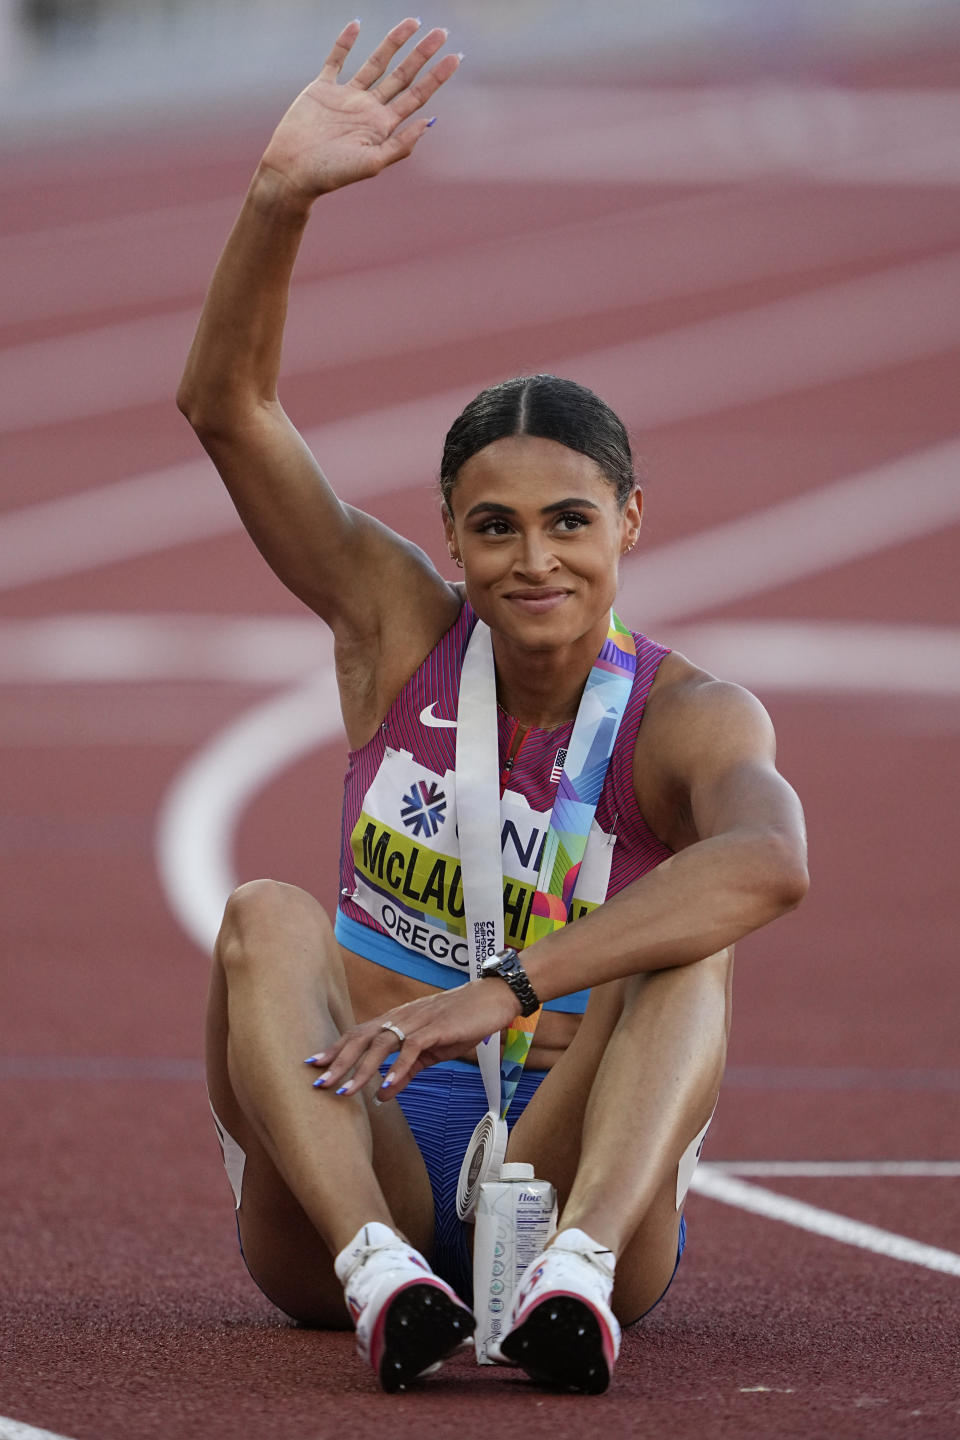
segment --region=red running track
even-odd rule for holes
[[[175,1437],[480,1434],[505,1420],[533,1436],[576,1434],[598,1422],[611,1434],[955,1438],[959,1431],[960,1242],[956,945],[957,766],[960,744],[959,489],[956,479],[960,173],[942,144],[960,114],[954,54],[846,83],[853,127],[843,144],[821,94],[804,90],[787,129],[749,92],[571,92],[576,113],[594,117],[604,179],[573,153],[566,168],[550,107],[516,91],[450,93],[431,153],[327,204],[303,254],[285,400],[302,428],[328,427],[321,456],[340,485],[444,558],[430,483],[450,395],[516,371],[572,364],[579,379],[598,381],[638,434],[648,479],[645,541],[624,580],[630,619],[708,663],[722,653],[774,710],[783,765],[809,811],[814,885],[804,909],[742,946],[731,1068],[706,1154],[709,1162],[832,1162],[848,1173],[744,1176],[756,1187],[885,1232],[909,1254],[899,1259],[696,1193],[689,1199],[690,1247],[669,1300],[626,1342],[613,1388],[596,1401],[544,1394],[522,1380],[455,1362],[423,1390],[384,1398],[354,1358],[351,1337],[294,1330],[250,1286],[238,1257],[198,1063],[206,967],[157,877],[157,819],[173,781],[236,720],[299,682],[328,652],[219,505],[215,479],[171,403],[179,365],[210,269],[270,118],[91,145],[46,146],[0,160],[2,443],[0,706],[4,750],[2,1092],[0,1416],[81,1440]],[[245,801],[226,851],[235,878],[275,873],[333,900],[342,743],[334,736],[284,764]],[[736,561],[725,522],[771,516],[774,529],[747,529],[747,554],[776,559],[767,578]],[[812,502],[855,475],[866,477],[845,518],[827,522]],[[273,622],[238,659],[229,624],[241,616]],[[691,569],[671,546],[703,533],[709,558]],[[670,154],[649,154],[649,134],[670,138]]]

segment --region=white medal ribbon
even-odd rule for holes
[[[468,644],[462,668],[457,715],[456,760],[457,815],[466,929],[473,976],[479,978],[483,961],[503,948],[503,891],[496,684],[492,640],[488,625],[478,619]],[[508,1139],[507,1122],[500,1117],[500,1032],[479,1042],[477,1053],[488,1109],[475,1130],[464,1157],[457,1188],[457,1209],[460,1220],[472,1219],[481,1183],[498,1178]]]
[[[478,619],[464,655],[457,712],[456,779],[457,812],[466,933],[473,975],[479,979],[483,962],[503,948],[504,935],[500,789],[496,678],[490,627]],[[471,1219],[481,1183],[498,1178],[508,1139],[507,1121],[501,1116],[500,1034],[486,1037],[476,1048],[488,1109],[475,1130],[462,1163],[457,1190],[457,1208],[460,1219]],[[588,844],[593,827],[593,807],[587,832]],[[582,865],[574,895],[587,868]],[[570,743],[577,746],[577,722]],[[621,697],[619,717],[626,702]],[[582,704],[576,722],[581,720]]]

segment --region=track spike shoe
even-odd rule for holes
[[[609,1306],[614,1280],[615,1256],[579,1229],[561,1231],[551,1245],[526,1268],[519,1283],[499,1351],[503,1358],[525,1370],[534,1381],[595,1395],[607,1389],[619,1351],[620,1327]]]
[[[345,1290],[346,1305],[356,1328],[358,1354],[371,1364],[384,1391],[395,1392],[419,1376],[435,1373],[444,1359],[469,1341],[475,1326],[475,1318],[449,1285],[434,1274],[425,1258],[387,1226],[376,1221],[361,1228],[353,1240],[335,1259],[335,1270]]]

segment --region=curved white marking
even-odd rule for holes
[[[342,732],[333,666],[314,675],[308,682],[249,711],[195,755],[167,792],[158,817],[157,860],[161,882],[174,914],[194,941],[208,953],[218,932],[225,902],[235,885],[232,863],[232,840],[241,812],[257,791],[298,757]]]
[[[163,802],[158,823],[157,856],[161,882],[173,913],[193,939],[206,951],[215,937],[225,901],[235,884],[232,863],[232,838],[240,813],[258,789],[302,755],[340,733],[341,721],[332,664],[302,686],[249,711],[200,751],[178,776]],[[960,695],[960,645],[956,628],[946,627],[808,624],[795,622],[718,622],[676,630],[669,638],[689,649],[697,662],[761,691],[774,689]]]

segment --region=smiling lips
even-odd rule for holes
[[[551,609],[568,598],[569,591],[556,588],[529,588],[510,592],[504,598],[530,613],[541,613]]]

